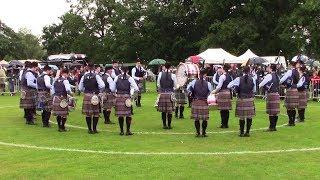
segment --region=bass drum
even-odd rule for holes
[[[177,80],[177,84],[178,88],[182,87],[189,81],[193,79],[195,79],[199,77],[199,72],[200,72],[199,68],[197,64],[189,63],[180,63],[177,68],[176,75]]]

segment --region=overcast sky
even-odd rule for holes
[[[59,17],[69,10],[69,4],[64,0],[0,0],[0,20],[10,27],[17,31],[21,28],[25,28],[30,29],[33,34],[37,35],[41,35],[43,27],[50,24],[54,23],[59,22]]]

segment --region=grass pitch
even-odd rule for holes
[[[253,120],[252,132],[250,138],[238,138],[238,121],[234,116],[234,110],[230,116],[230,127],[227,131],[219,129],[220,119],[218,111],[211,111],[208,129],[209,138],[195,138],[193,121],[189,119],[191,109],[185,108],[185,119],[173,119],[173,130],[163,130],[160,115],[153,106],[157,95],[153,90],[154,84],[148,84],[150,92],[143,95],[142,108],[135,108],[133,118],[132,131],[137,132],[133,137],[119,136],[118,124],[105,126],[101,118],[98,127],[101,133],[93,135],[87,134],[85,119],[81,112],[82,97],[78,97],[78,105],[77,110],[71,113],[66,124],[72,125],[68,133],[59,133],[55,124],[49,129],[41,127],[41,121],[39,116],[36,126],[26,126],[24,120],[22,111],[19,107],[19,97],[0,96],[0,143],[6,143],[51,148],[57,149],[37,149],[25,147],[16,147],[0,144],[0,178],[7,179],[17,178],[22,179],[58,179],[62,178],[81,179],[167,179],[218,179],[222,178],[226,179],[245,178],[255,179],[259,178],[266,179],[280,178],[285,179],[320,178],[319,166],[320,160],[320,151],[285,152],[265,153],[260,151],[285,150],[311,148],[320,148],[319,103],[309,102],[309,106],[306,112],[306,122],[298,124],[294,127],[278,127],[278,131],[273,133],[263,132],[262,128],[267,128],[268,120],[265,110],[265,101],[256,99],[257,116]],[[278,126],[284,125],[288,121],[283,107],[282,114],[279,118]],[[206,153],[217,152],[219,154],[191,154],[201,152]],[[146,154],[124,154],[120,152],[144,153]],[[104,152],[115,152],[120,154],[104,154]],[[74,151],[76,150],[91,150],[91,152]],[[257,154],[245,153],[249,151],[257,152]],[[164,153],[168,154],[147,154],[150,153]],[[185,154],[169,154],[171,153],[187,153]],[[117,122],[114,116],[112,121]],[[58,151],[59,147],[65,150]],[[50,118],[55,122],[55,117]]]

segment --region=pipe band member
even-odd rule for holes
[[[163,129],[172,129],[171,123],[172,121],[172,113],[174,110],[174,103],[172,98],[173,92],[175,88],[177,85],[177,80],[175,75],[169,71],[171,65],[168,63],[165,64],[165,69],[164,71],[159,73],[157,83],[158,89],[159,87],[160,97],[158,102],[158,106],[157,108],[159,112],[161,112],[162,119],[163,125]]]
[[[202,120],[202,137],[207,137],[206,132],[207,127],[209,118],[209,107],[207,101],[207,99],[212,90],[212,86],[211,83],[206,81],[206,73],[208,73],[204,70],[200,70],[200,75],[198,80],[194,80],[188,84],[187,89],[189,92],[193,92],[194,96],[194,99],[192,103],[192,110],[191,108],[192,115],[192,119],[194,119],[194,123],[196,131],[196,137],[200,137],[200,120]]]
[[[214,87],[215,89],[216,87],[219,83],[219,79],[222,74],[223,74],[222,67],[221,66],[217,66],[217,70],[213,76],[212,81],[214,83],[212,83]]]
[[[184,87],[180,87],[180,88],[175,90],[176,105],[175,110],[175,118],[184,119],[184,114],[185,104],[187,104],[187,96],[188,96],[186,92],[186,86],[182,86]]]
[[[236,111],[235,115],[239,118],[240,132],[239,136],[242,137],[249,137],[250,135],[250,129],[252,125],[252,119],[255,115],[254,93],[256,92],[256,87],[255,80],[250,73],[250,68],[249,66],[245,66],[243,70],[244,75],[240,77],[237,77],[236,79],[229,83],[228,88],[232,88],[234,87],[236,88],[237,98],[236,107]],[[244,134],[244,129],[246,123],[246,131]]]
[[[271,64],[266,70],[270,73],[268,74],[267,74],[259,85],[259,88],[264,88],[264,89],[266,93],[266,112],[269,116],[269,120],[270,124],[268,129],[266,131],[270,132],[275,131],[276,131],[277,122],[278,120],[278,116],[280,112],[280,99],[279,90],[280,80],[277,74],[277,65],[275,64]]]
[[[71,87],[69,81],[67,80],[69,72],[69,70],[67,69],[63,69],[62,68],[61,73],[58,72],[59,76],[54,82],[51,94],[53,94],[53,98],[52,113],[56,117],[58,126],[58,131],[60,132],[64,132],[68,131],[65,126],[66,120],[67,122],[67,117],[69,113],[68,108],[68,94],[71,95]]]
[[[43,73],[37,78],[38,100],[38,105],[42,110],[42,119],[43,127],[50,127],[50,123],[49,122],[51,114],[52,104],[52,97],[50,93],[51,88],[52,90],[51,77],[50,78],[52,71],[50,66],[46,65],[43,69]]]
[[[306,72],[306,67],[307,66],[303,65],[299,68],[300,79],[297,85],[298,92],[299,96],[298,113],[299,117],[299,122],[304,122],[305,120],[305,109],[307,108],[308,96],[307,90],[309,87],[310,78],[309,77]]]
[[[127,128],[126,135],[129,136],[134,134],[130,131],[130,129],[132,118],[132,114],[131,107],[132,105],[130,93],[130,89],[133,88],[135,92],[136,91],[140,91],[135,81],[132,77],[128,75],[128,69],[129,68],[125,67],[122,69],[123,73],[115,78],[114,83],[115,81],[116,87],[116,94],[115,107],[116,115],[118,118],[120,129],[120,136],[124,135],[123,127],[124,121],[124,117],[126,118],[126,122]]]
[[[297,88],[297,84],[299,81],[299,73],[297,69],[299,66],[301,64],[296,61],[291,61],[291,65],[292,69],[287,71],[284,75],[280,80],[280,84],[281,84],[285,85],[287,90],[286,89],[285,105],[289,119],[288,125],[286,126],[295,126],[296,109],[298,108],[299,102],[299,96]]]
[[[133,68],[131,72],[132,72],[132,77],[136,82],[137,86],[138,84],[139,89],[138,96],[136,101],[136,105],[137,107],[141,107],[141,94],[144,89],[144,81],[146,74],[146,70],[142,67],[141,62],[142,61],[138,59],[136,62],[136,66]]]
[[[79,84],[79,90],[84,93],[84,95],[82,107],[82,113],[86,116],[86,120],[89,134],[94,134],[98,133],[97,129],[97,125],[99,120],[99,116],[101,112],[100,102],[99,93],[103,91],[105,87],[105,85],[103,81],[99,75],[95,73],[95,68],[94,64],[90,63],[88,65],[88,72],[85,73],[82,77]]]
[[[115,91],[115,84],[110,74],[110,68],[106,68],[104,73],[102,76],[102,80],[104,81],[105,85],[105,89],[103,93],[103,113],[105,121],[104,123],[107,124],[115,124],[110,120],[110,116],[111,112],[113,106],[114,108],[115,97],[113,93],[111,93]]]
[[[113,62],[112,60],[112,67],[111,74],[110,74],[112,79],[116,79],[114,78],[116,77],[121,74],[122,74],[122,71],[119,66],[119,62],[114,60]]]
[[[20,108],[23,108],[24,110],[26,120],[26,124],[31,125],[35,125],[34,120],[34,109],[36,108],[37,100],[36,101],[37,93],[37,80],[35,74],[37,66],[38,68],[38,63],[30,63],[26,68],[28,69],[24,71],[21,76],[21,91],[20,104]]]
[[[212,92],[214,93],[218,93],[217,98],[218,109],[220,110],[221,120],[221,124],[220,128],[229,128],[228,124],[229,118],[229,111],[232,109],[231,94],[230,90],[227,87],[228,84],[232,81],[232,77],[231,76],[228,72],[230,68],[230,66],[229,64],[225,64],[221,70],[220,70],[222,74],[220,75],[218,83],[216,89]]]

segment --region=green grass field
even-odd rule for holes
[[[193,122],[189,118],[191,109],[186,109],[184,120],[174,119],[172,131],[163,130],[159,114],[153,106],[157,95],[152,90],[143,96],[143,107],[139,109],[135,108],[133,119],[132,131],[137,133],[131,137],[118,135],[118,124],[105,126],[101,119],[99,123],[100,134],[91,135],[87,133],[84,117],[81,113],[81,97],[78,97],[78,109],[68,117],[69,132],[65,133],[59,133],[55,124],[49,129],[41,127],[41,121],[39,116],[36,126],[27,126],[24,121],[22,111],[19,107],[19,97],[0,96],[0,179],[16,179],[57,179],[61,178],[82,179],[138,179],[218,179],[222,178],[227,179],[243,178],[258,179],[271,179],[275,178],[288,179],[320,178],[319,166],[320,160],[320,153],[317,149],[310,151],[306,148],[320,148],[320,142],[319,103],[310,102],[306,115],[306,121],[292,128],[280,126],[287,122],[284,107],[280,117],[278,131],[274,133],[265,133],[262,129],[268,126],[267,116],[264,111],[265,105],[264,100],[256,100],[257,115],[254,119],[253,130],[250,138],[238,138],[238,121],[234,116],[234,111],[231,112],[230,127],[227,131],[218,128],[220,120],[218,111],[211,111],[208,129],[209,133],[209,138],[195,138]],[[277,150],[289,150],[296,149],[291,152]],[[155,84],[148,84],[150,89]],[[55,122],[54,118],[50,119]],[[116,122],[115,118],[111,119]]]

